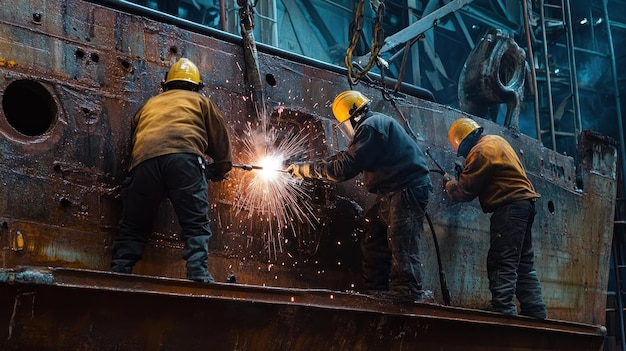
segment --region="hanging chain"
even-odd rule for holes
[[[248,0],[237,0],[237,3],[240,7],[239,11],[240,21],[240,25],[242,28],[242,30],[250,30],[254,29],[254,8],[259,0],[255,0],[251,2]]]
[[[373,66],[379,62],[378,54],[384,43],[384,37],[383,20],[385,9],[384,0],[376,0],[376,6],[372,5],[372,7],[376,13],[375,23],[372,40],[369,61],[361,70],[355,70],[352,60],[353,52],[357,45],[363,29],[363,20],[364,4],[365,0],[360,0],[354,13],[354,19],[350,26],[351,40],[348,48],[346,52],[345,64],[348,69],[348,79],[351,86],[357,84],[360,79],[364,77]]]

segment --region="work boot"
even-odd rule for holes
[[[110,266],[110,271],[112,272],[130,274],[132,273],[133,267],[135,262],[130,260],[119,259],[115,259],[111,261]]]
[[[214,279],[208,270],[208,242],[209,236],[197,236],[186,239],[182,258],[186,260],[186,269],[187,279],[199,282],[210,283],[214,283]]]
[[[115,266],[111,266],[110,271],[113,272],[120,273],[131,274],[132,272],[132,267],[128,267],[113,265]]]
[[[437,302],[434,296],[434,293],[430,290],[419,290],[418,293],[418,297],[416,298],[416,302],[420,302],[433,304],[437,304]]]
[[[201,275],[188,276],[188,279],[196,282],[207,283],[214,283],[215,281],[211,274],[207,271],[208,272],[205,272]]]
[[[207,264],[206,260],[193,260],[191,261],[187,261],[187,279],[192,280],[197,282],[210,283],[216,282],[207,268]]]

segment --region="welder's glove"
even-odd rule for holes
[[[210,181],[214,182],[218,182],[226,179],[226,174],[213,163],[212,163],[205,165],[205,172],[206,176]]]
[[[450,181],[454,180],[454,177],[450,175],[447,173],[445,173],[443,177],[442,184],[442,188],[445,189],[447,183]]]
[[[302,162],[298,162],[300,163],[295,163],[290,165],[286,170],[292,177],[299,178],[312,178],[311,168],[311,164],[310,163]]]

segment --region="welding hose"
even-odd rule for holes
[[[435,232],[434,226],[430,217],[427,211],[423,208],[422,208],[425,217],[428,223],[431,232],[436,253],[438,266],[439,270],[439,276],[441,291],[445,306],[449,306],[451,303],[450,291],[449,290],[447,284],[446,276],[442,266],[441,256],[437,236]],[[438,169],[429,171],[432,172],[439,173],[443,175],[446,173],[441,170]]]
[[[437,169],[429,169],[429,172],[438,173],[442,175],[442,176],[446,174],[445,173],[443,170]]]
[[[439,275],[441,290],[445,306],[450,306],[451,300],[450,293],[447,285],[446,276],[444,271],[442,267],[441,256],[439,248],[438,241],[437,237],[435,233],[433,224],[429,215],[426,211],[423,211],[429,225],[432,235],[436,253],[439,271]]]

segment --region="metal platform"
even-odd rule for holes
[[[386,301],[355,293],[326,290],[296,289],[230,284],[202,284],[185,280],[87,270],[32,267],[0,270],[0,349],[6,350],[200,350],[416,350],[599,350],[606,332],[605,327],[553,320],[543,320],[426,303],[402,303]]]

